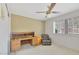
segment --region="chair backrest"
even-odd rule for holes
[[[41,35],[43,39],[49,39],[49,35],[47,34],[43,34]]]

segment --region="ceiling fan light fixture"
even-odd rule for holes
[[[50,14],[47,14],[45,17],[45,18],[49,18],[53,16]]]

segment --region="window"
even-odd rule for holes
[[[63,34],[79,34],[79,16],[76,17],[74,17],[65,19],[59,20],[61,19],[53,21],[53,33],[56,34],[54,33]]]
[[[68,33],[71,34],[79,34],[79,17],[75,17],[68,19]]]

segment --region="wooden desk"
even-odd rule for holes
[[[27,38],[20,38],[12,39],[11,42],[11,51],[15,51],[20,49],[21,48],[21,44],[22,42],[21,41],[25,40],[29,40],[33,41],[33,37],[29,37]]]
[[[22,45],[22,44],[26,43],[24,44],[28,44],[28,42],[25,41],[29,41],[29,44],[31,44],[33,46],[39,45],[41,41],[41,37],[37,36],[36,37],[34,32],[14,32],[16,33],[12,33],[11,44],[10,43],[11,48],[11,51],[15,51],[20,49]]]
[[[33,46],[39,45],[40,44],[38,40],[41,38],[36,39],[38,38],[36,37],[28,37],[26,38],[20,38],[12,39],[11,42],[11,52],[14,51],[16,51],[20,49],[22,45],[22,41],[24,40],[28,41],[26,40],[30,40],[32,42],[28,44],[31,44]],[[26,42],[26,44],[27,44],[27,43]]]

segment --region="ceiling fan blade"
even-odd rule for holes
[[[60,12],[57,11],[52,11],[52,13],[56,14]]]
[[[47,12],[46,13],[46,14],[50,14],[56,3],[51,3],[51,5],[49,7]]]
[[[46,11],[37,11],[39,12],[35,12],[38,13],[46,13]]]
[[[54,8],[54,7],[56,3],[51,3],[50,8]]]

